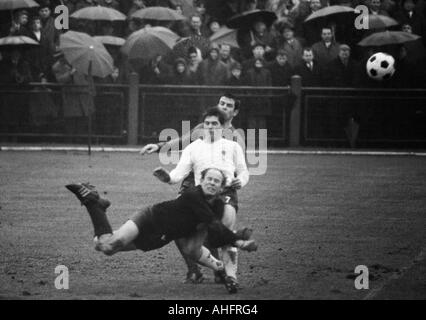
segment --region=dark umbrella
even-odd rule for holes
[[[407,42],[416,40],[421,38],[420,36],[405,32],[399,31],[386,31],[374,33],[360,41],[357,45],[366,47],[371,46],[381,46],[397,44],[401,44]]]
[[[60,36],[60,48],[64,54],[67,61],[79,72],[89,76],[89,92],[93,99],[96,94],[93,78],[93,76],[104,78],[113,73],[113,59],[102,44],[90,36],[84,33],[72,31],[68,31]],[[91,156],[91,137],[92,133],[91,120],[91,112],[88,112],[88,152]]]
[[[324,19],[329,20],[327,19],[333,18],[337,15],[348,15],[351,17],[355,17],[355,9],[345,6],[334,5],[332,6],[325,7],[314,12],[307,17],[304,21],[304,22],[308,22],[314,20],[320,19]]]
[[[173,48],[173,58],[176,58],[181,57],[186,58],[187,56],[188,49],[191,47],[195,47],[199,49],[201,51],[201,55],[204,57],[207,53],[210,45],[210,41],[207,39],[203,37],[193,36],[194,37],[189,37],[183,38],[178,41]]]
[[[269,28],[277,18],[277,16],[274,12],[265,10],[259,10],[255,9],[257,10],[247,11],[236,15],[232,17],[227,21],[226,26],[230,28],[236,29],[245,28],[251,28],[256,21],[263,21]]]
[[[169,8],[163,7],[159,7],[155,6],[153,7],[149,7],[142,9],[139,10],[133,13],[131,17],[133,18],[149,20],[160,21],[174,21],[185,20],[186,18],[182,15],[180,14],[176,11]]]
[[[230,29],[226,27],[222,27],[209,38],[209,39],[211,43],[222,44],[227,44],[233,47],[238,48],[239,48],[239,46],[237,42],[237,30],[234,29]]]
[[[126,41],[121,50],[123,54],[128,56],[130,62],[135,66],[139,65],[141,63],[143,64],[147,61],[159,55],[167,55],[171,50],[179,38],[178,35],[166,28],[158,26],[156,27],[146,27],[131,34]]]
[[[114,9],[106,7],[100,6],[93,6],[89,7],[85,7],[73,13],[70,17],[77,19],[83,19],[101,21],[101,20],[108,21],[124,21],[128,18],[124,14]]]

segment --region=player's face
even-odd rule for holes
[[[204,119],[203,127],[204,126],[206,137],[211,137],[209,138],[215,141],[217,137],[221,137],[222,135],[222,126],[217,116],[209,116]]]
[[[235,101],[232,99],[231,99],[224,96],[222,97],[221,97],[218,104],[218,108],[225,114],[225,121],[229,121],[230,120],[238,114],[238,110],[235,110]]]
[[[217,170],[215,169],[211,169],[205,174],[204,179],[201,179],[200,184],[203,191],[205,195],[210,196],[214,196],[218,194],[222,189],[222,181],[223,177],[221,173]]]

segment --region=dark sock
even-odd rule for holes
[[[104,234],[113,234],[112,229],[106,215],[106,211],[97,203],[92,202],[85,205],[92,221],[93,227],[94,225],[94,230],[95,236],[99,237],[100,236]]]

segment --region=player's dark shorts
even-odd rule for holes
[[[164,234],[160,233],[152,222],[152,207],[149,206],[139,210],[136,214],[134,214],[130,219],[136,224],[140,232],[137,238],[133,241],[137,249],[144,251],[148,251],[157,249],[162,247],[169,243],[171,240],[166,239]]]
[[[226,187],[220,195],[221,198],[223,199],[224,203],[228,204],[234,207],[237,213],[238,211],[238,197],[236,189],[230,187]],[[189,188],[195,186],[194,172],[191,172],[183,181],[180,188],[179,193],[180,195],[184,192]]]

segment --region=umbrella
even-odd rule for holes
[[[399,24],[397,21],[387,16],[381,15],[377,15],[369,14],[368,16],[367,25],[368,30],[385,28],[397,25]]]
[[[201,51],[201,55],[204,57],[207,53],[210,45],[210,41],[204,37],[192,36],[193,37],[189,37],[183,38],[178,41],[173,48],[173,58],[181,57],[186,58],[187,56],[188,49],[191,47],[195,47],[199,49]]]
[[[355,9],[346,6],[332,5],[333,6],[328,6],[318,10],[309,15],[303,22],[307,22],[318,19],[328,19],[333,16],[338,15],[343,15],[347,14],[351,16],[351,17],[355,15]]]
[[[102,44],[90,36],[84,33],[72,31],[68,31],[60,36],[60,48],[63,52],[67,61],[79,72],[89,76],[89,89],[92,99],[96,94],[93,78],[93,76],[104,78],[112,73],[113,73],[113,59]],[[91,147],[92,125],[91,112],[88,112],[88,154],[91,155]]]
[[[264,22],[269,28],[277,18],[276,14],[274,12],[265,10],[260,10],[256,9],[256,10],[247,11],[240,14],[235,15],[229,19],[226,25],[230,28],[238,29],[239,28],[250,28],[255,22],[260,20]]]
[[[380,46],[396,44],[401,44],[407,42],[416,40],[422,37],[406,32],[398,31],[385,31],[383,32],[378,32],[371,35],[365,38],[358,43],[359,46]]]
[[[217,32],[212,35],[209,39],[211,43],[221,44],[225,44],[224,43],[236,48],[240,48],[237,42],[237,30],[233,29],[230,29],[226,27],[221,27]]]
[[[20,35],[22,36],[9,36],[2,38],[0,38],[0,45],[3,49],[8,48],[6,49],[14,48],[18,46],[20,47],[35,46],[39,45],[39,43],[31,38],[24,36]]]
[[[60,36],[60,48],[63,52],[68,62],[77,70],[85,75],[89,75],[89,65],[92,64],[92,71],[91,75],[104,78],[113,72],[113,59],[107,51],[102,43],[99,42],[87,34],[73,31],[69,31]]]
[[[24,8],[28,8],[39,7],[38,3],[32,0],[1,0],[0,3],[0,10],[12,10]]]
[[[164,7],[159,7],[155,6],[153,7],[148,7],[137,11],[132,14],[131,17],[134,18],[151,20],[160,21],[174,21],[183,20],[187,19],[185,17],[174,10]]]
[[[159,26],[155,27],[146,27],[131,34],[126,41],[121,50],[124,54],[128,56],[130,62],[134,65],[140,62],[144,63],[144,62],[153,58],[159,55],[167,55],[172,49],[179,37],[178,35],[166,28]]]
[[[98,41],[105,45],[115,46],[119,46],[120,47],[125,43],[125,39],[119,37],[111,36],[105,35],[107,36],[94,36],[93,38]]]
[[[100,6],[90,6],[92,7],[87,7],[80,9],[72,14],[71,17],[77,19],[97,20],[116,21],[124,21],[128,18],[124,14],[114,9],[106,7]]]

